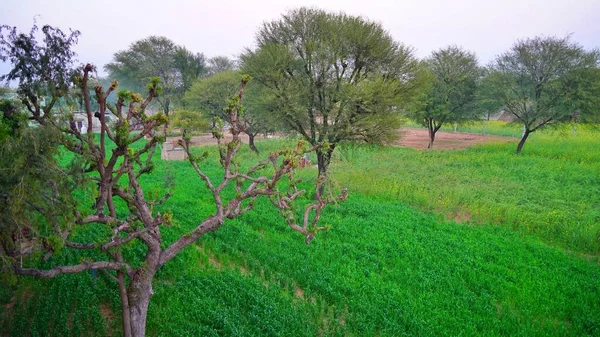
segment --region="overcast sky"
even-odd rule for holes
[[[509,48],[517,39],[539,35],[564,36],[572,32],[573,39],[588,49],[600,47],[600,0],[507,0],[497,1],[475,0],[385,0],[324,0],[320,1],[278,0],[231,1],[225,0],[199,1],[170,0],[108,1],[61,0],[0,0],[0,23],[18,27],[28,32],[35,17],[40,25],[48,24],[65,29],[70,28],[80,30],[82,34],[76,49],[79,61],[95,63],[100,68],[110,61],[115,52],[126,48],[133,42],[151,35],[162,35],[195,52],[201,52],[209,57],[220,55],[235,57],[246,47],[253,47],[256,28],[263,22],[275,19],[291,8],[309,6],[363,16],[381,23],[395,39],[415,48],[417,56],[425,57],[433,50],[451,44],[457,44],[476,53],[481,63],[485,64],[497,54]],[[0,73],[6,73],[8,65],[0,64]]]

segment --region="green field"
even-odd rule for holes
[[[568,132],[549,132],[532,135],[520,157],[514,156],[515,143],[491,144],[458,151],[417,151],[413,149],[346,145],[338,149],[331,171],[335,185],[348,187],[351,194],[347,202],[326,209],[321,221],[332,229],[319,234],[309,247],[300,235],[291,231],[267,201],[258,202],[256,210],[226,224],[221,230],[206,236],[164,267],[156,276],[148,317],[148,333],[152,336],[589,336],[600,335],[600,142],[594,130],[578,130],[574,137]],[[75,276],[67,274],[51,280],[20,279],[15,283],[4,282],[0,288],[1,334],[9,336],[120,335],[120,308],[117,285],[104,275],[87,273]],[[163,229],[163,237],[172,239],[191,228],[212,211],[209,195],[186,162],[161,162],[157,152],[156,171],[142,181],[150,194],[163,191],[167,175],[174,177],[174,196],[158,210],[174,212],[174,225]],[[67,251],[45,263],[75,262],[84,257]],[[264,152],[291,145],[283,141],[263,141],[257,145]],[[307,187],[315,181],[316,169],[301,170]],[[216,161],[206,162],[206,171],[216,177],[219,173]],[[257,158],[245,148],[241,162],[248,163]],[[80,239],[97,236],[93,229],[75,235]],[[133,244],[127,254],[141,254]]]

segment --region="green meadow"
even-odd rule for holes
[[[348,201],[326,208],[321,221],[331,229],[318,235],[308,247],[300,235],[288,229],[278,212],[265,199],[258,202],[255,210],[229,222],[217,232],[206,235],[159,271],[153,285],[154,295],[149,307],[147,332],[151,336],[596,336],[600,335],[600,143],[595,130],[580,128],[575,132],[555,130],[532,135],[520,156],[514,154],[516,142],[482,145],[464,150],[419,151],[405,148],[363,146],[347,144],[337,149],[331,169],[332,185],[350,189]],[[46,280],[23,278],[2,281],[0,289],[0,334],[7,336],[120,336],[120,305],[117,286],[107,275],[87,273]],[[162,236],[171,240],[194,227],[214,210],[208,193],[187,162],[162,162],[157,150],[155,171],[142,180],[147,192],[158,197],[168,188],[175,195],[155,211],[173,213],[173,224],[162,229]],[[66,249],[45,263],[45,267],[86,259],[86,255]],[[265,140],[256,144],[263,153],[292,146],[294,141]],[[203,167],[213,178],[220,176],[215,147],[207,147],[211,155]],[[315,182],[316,168],[299,170],[307,189]],[[91,240],[100,234],[94,228],[75,233],[75,240]],[[244,146],[240,159],[243,165],[250,165],[257,157]],[[125,251],[133,257],[144,253],[134,243]],[[93,197],[81,193],[82,206]]]

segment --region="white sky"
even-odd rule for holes
[[[496,55],[508,49],[517,39],[539,35],[553,35],[562,36],[572,32],[573,39],[588,49],[600,47],[600,0],[508,0],[498,1],[476,0],[364,0],[360,1],[342,0],[303,1],[299,0],[269,0],[235,1],[222,0],[200,1],[170,0],[110,1],[68,0],[0,0],[0,23],[18,27],[21,31],[29,31],[35,15],[39,25],[49,24],[65,30],[69,28],[80,30],[82,34],[76,49],[80,62],[91,62],[100,68],[110,61],[115,52],[125,49],[133,42],[151,35],[165,36],[195,52],[202,52],[208,57],[219,55],[236,56],[246,47],[253,46],[255,33],[262,22],[276,19],[290,8],[308,6],[360,15],[379,22],[399,41],[414,47],[418,57],[424,57],[434,50],[453,43],[475,52],[483,65]],[[7,73],[7,64],[0,64],[0,73]]]

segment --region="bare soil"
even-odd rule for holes
[[[462,149],[470,147],[474,145],[490,142],[499,142],[514,141],[516,138],[499,136],[468,133],[464,133],[442,132],[437,132],[433,148],[436,149]],[[408,128],[403,128],[399,131],[400,135],[400,139],[393,144],[394,146],[408,147],[416,149],[426,149],[428,144],[428,133],[426,129]],[[199,146],[204,145],[216,145],[216,140],[211,133],[192,137],[191,144]],[[169,137],[166,139],[177,146],[178,137]],[[243,143],[248,143],[248,136],[242,133],[241,138]],[[225,134],[225,141],[231,140],[231,134]],[[264,139],[261,135],[256,138],[257,141]]]
[[[469,133],[461,133],[445,132],[437,131],[433,147],[435,149],[464,149],[479,144],[490,142],[500,142],[513,141],[516,139],[512,137],[508,137],[489,135],[485,135]],[[404,128],[399,131],[401,135],[400,139],[393,145],[413,148],[416,149],[427,149],[428,141],[428,132],[426,129],[408,128]]]

